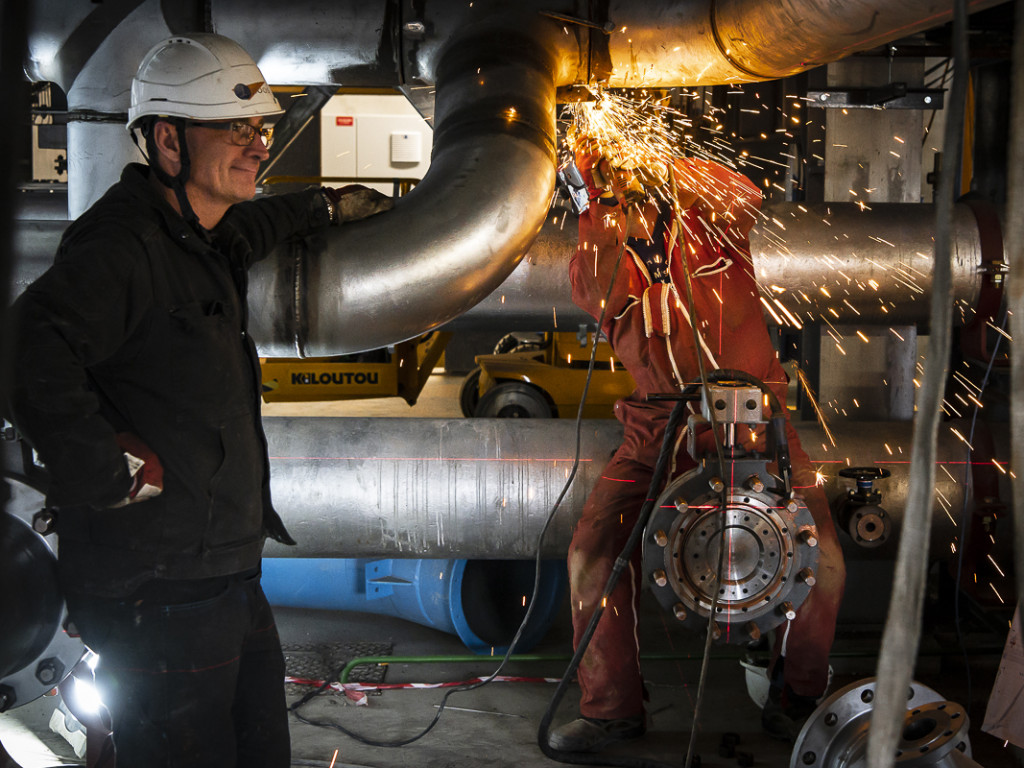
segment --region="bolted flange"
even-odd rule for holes
[[[742,485],[725,488],[718,494],[712,488],[721,479],[714,467],[703,465],[673,481],[657,500],[643,540],[643,568],[655,596],[668,613],[696,632],[705,629],[713,601],[720,637],[727,642],[751,642],[747,626],[753,623],[762,635],[796,613],[815,583],[814,573],[818,558],[813,517],[802,502],[768,489],[770,483],[781,490],[782,484],[767,471],[767,461],[758,457],[733,460],[730,475],[742,479]],[[766,485],[762,492],[754,492],[752,477]],[[799,537],[801,530],[809,532],[802,541]],[[683,606],[683,619],[676,606]]]
[[[875,678],[867,678],[839,690],[823,702],[808,719],[795,742],[789,768],[829,768],[836,765],[865,765],[871,717],[875,695]],[[963,706],[946,700],[933,690],[914,681],[908,692],[907,708],[894,762],[903,768],[981,768],[970,758],[969,723]]]

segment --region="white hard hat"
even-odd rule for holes
[[[141,117],[158,115],[199,120],[228,120],[281,114],[283,111],[253,59],[234,40],[215,34],[198,33],[187,36],[175,36],[159,42],[144,57],[132,82],[128,126],[130,130]]]

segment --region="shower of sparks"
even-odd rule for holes
[[[846,356],[854,338],[868,345],[871,334],[832,323],[856,324],[866,317],[892,316],[892,325],[879,343],[915,345],[899,324],[908,303],[924,301],[931,289],[934,256],[930,248],[847,223],[850,215],[831,206],[794,205],[786,214],[765,215],[756,209],[740,210],[733,193],[719,181],[690,170],[688,177],[676,180],[706,199],[733,202],[732,220],[741,213],[754,217],[766,258],[794,264],[814,275],[796,289],[772,284],[765,274],[757,274],[761,305],[767,319],[779,327],[800,328],[818,322],[839,355]],[[791,191],[778,182],[792,184],[801,163],[824,162],[827,151],[843,153],[849,145],[816,138],[802,157],[791,149],[797,142],[789,131],[807,117],[800,98],[791,95],[779,106],[757,105],[757,92],[739,87],[728,90],[726,107],[712,102],[708,90],[676,89],[629,96],[591,87],[593,101],[570,104],[565,109],[571,133],[592,137],[614,166],[637,170],[645,189],[660,203],[672,203],[674,196],[664,161],[686,157],[713,161],[749,177],[766,195]],[[787,138],[775,153],[734,145],[729,109],[738,113],[781,112],[777,130],[761,132],[761,139]],[[983,406],[982,372],[966,363],[964,370],[953,371],[943,410],[950,415],[965,419]],[[847,417],[860,406],[852,396],[819,404],[803,371],[797,366],[798,386],[802,387],[833,449],[837,443],[826,421],[825,410]],[[936,504],[952,522],[950,488],[962,487],[965,480],[940,462],[947,494],[937,491]],[[876,200],[877,187],[856,185],[848,190],[848,200],[866,214]],[[704,216],[697,226],[728,246],[729,218]],[[805,227],[812,224],[827,233],[819,253],[804,254]],[[900,445],[880,444],[881,461],[902,462],[908,455]],[[900,158],[916,143],[916,137],[892,136],[891,157]],[[1014,477],[1007,461],[985,455],[974,462]],[[975,309],[961,299],[955,307],[963,324],[974,320]],[[1007,342],[1011,338],[997,317],[984,323]],[[967,438],[953,427],[948,427],[966,452],[972,449]],[[923,369],[919,362],[913,372],[913,387],[920,388]],[[955,540],[948,545],[954,553],[959,547]],[[815,480],[827,480],[819,468]],[[871,273],[864,273],[861,266],[870,265]]]
[[[800,368],[796,367],[796,371],[799,383],[812,406],[816,416],[824,431],[831,445],[836,448],[836,443],[833,435],[828,425],[824,414],[817,400],[816,394],[811,387],[804,371]]]

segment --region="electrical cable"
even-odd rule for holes
[[[693,720],[683,768],[690,768],[693,758],[709,667],[711,644],[713,637],[719,590],[713,590],[706,631],[705,642],[694,708]],[[697,325],[698,320],[693,299],[692,282],[688,261],[684,250],[680,247],[687,297],[687,304],[692,315],[690,324],[701,383],[706,392],[708,382]],[[714,440],[720,478],[725,479],[725,463],[723,446],[718,431],[717,418],[713,408],[709,408],[708,413]],[[716,568],[716,583],[720,585],[724,562],[725,544],[723,540],[719,550]],[[674,198],[678,193],[674,163],[669,163],[669,176]],[[672,206],[680,238],[684,229],[684,224],[676,205]],[[724,538],[724,516],[718,515],[715,534]],[[719,496],[719,510],[725,512],[725,491],[723,482],[723,489]]]
[[[589,753],[565,752],[551,747],[547,738],[550,725],[557,707],[564,695],[575,671],[578,667],[601,618],[607,601],[629,562],[631,554],[638,543],[658,496],[658,489],[674,447],[674,435],[684,411],[686,402],[681,399],[672,409],[665,431],[659,456],[652,475],[647,497],[628,539],[616,560],[602,595],[578,644],[572,660],[558,685],[547,710],[542,718],[538,731],[538,746],[545,755],[559,762],[588,765],[611,765],[626,768],[666,768],[665,764],[649,760],[625,758],[611,758]]]
[[[944,370],[949,361],[952,306],[950,300],[952,250],[950,228],[953,217],[955,168],[959,167],[969,60],[966,0],[955,0],[953,30],[954,76],[943,146],[944,162],[949,161],[939,178],[939,189],[935,203],[936,214],[932,293],[929,326],[931,330],[921,386],[917,399],[918,411],[915,416],[908,487],[903,528],[899,543],[894,582],[876,673],[877,682],[866,751],[867,765],[872,768],[891,765],[903,726],[906,696],[920,639],[924,597],[926,587],[929,521],[934,501],[936,440],[945,381]]]
[[[590,359],[576,418],[574,459],[571,469],[538,537],[536,550],[534,584],[527,610],[502,660],[494,672],[482,680],[471,685],[449,689],[443,697],[435,715],[425,728],[417,734],[408,738],[391,741],[378,741],[355,733],[334,722],[312,721],[300,714],[298,710],[309,701],[329,688],[333,678],[329,677],[321,686],[306,694],[287,709],[298,719],[305,724],[337,730],[359,742],[376,747],[400,747],[415,742],[429,733],[438,722],[450,696],[458,692],[467,692],[482,687],[495,679],[506,665],[531,618],[539,591],[543,540],[555,516],[577,473],[580,462],[582,435],[582,415],[591,382],[596,360],[596,352],[615,280],[625,251],[633,214],[632,208],[627,206],[626,221],[626,233],[614,267],[613,275],[606,294],[591,348]],[[334,678],[340,677],[343,667],[339,667]]]
[[[972,416],[971,425],[966,443],[967,447],[964,475],[964,490],[959,531],[960,541],[958,549],[954,599],[954,620],[958,643],[964,658],[966,674],[968,715],[972,698],[972,682],[966,647],[961,629],[960,603],[961,593],[961,583],[967,536],[968,504],[968,497],[973,488],[971,463],[973,451],[974,434],[978,415],[981,406],[980,401],[988,382],[1000,345],[1003,333],[998,333],[979,390]],[[1001,329],[1004,333],[1009,318],[1008,314],[1004,314]]]

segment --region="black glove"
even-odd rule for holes
[[[332,225],[337,225],[347,222],[359,220],[391,209],[394,204],[393,199],[375,190],[359,185],[348,185],[340,188],[321,187],[320,191],[327,203]]]

